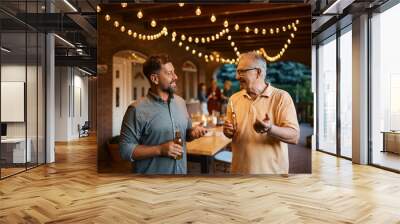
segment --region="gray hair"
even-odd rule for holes
[[[259,67],[261,70],[261,72],[265,79],[267,70],[267,65],[266,61],[263,56],[259,55],[256,51],[249,51],[251,52],[247,52],[240,55],[239,60],[240,60],[245,57],[250,59],[251,60],[255,63],[255,66]]]

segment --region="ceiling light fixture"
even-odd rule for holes
[[[7,53],[10,53],[12,51],[4,47],[1,47],[1,51],[3,51]]]
[[[63,0],[65,4],[67,4],[74,12],[78,12],[78,10],[67,0]]]
[[[60,36],[56,34],[53,35],[63,42],[71,47],[75,48],[75,45],[65,39]]]

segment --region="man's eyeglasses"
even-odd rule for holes
[[[249,71],[253,70],[257,70],[260,68],[255,67],[254,68],[242,69],[237,69],[237,71],[236,71],[239,76],[241,76]]]

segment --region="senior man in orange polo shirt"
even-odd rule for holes
[[[292,144],[297,144],[299,137],[299,127],[295,107],[292,99],[286,91],[276,88],[265,82],[267,68],[265,59],[255,52],[249,52],[241,55],[238,64],[236,77],[244,88],[240,91],[231,96],[228,103],[227,114],[224,126],[224,133],[227,137],[232,138],[232,150],[233,156],[232,160],[231,173],[236,174],[288,174],[289,169],[288,148],[287,143]]]

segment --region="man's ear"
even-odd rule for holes
[[[159,83],[159,79],[158,75],[154,74],[151,74],[150,77],[151,82],[155,84],[156,85],[160,84]]]

